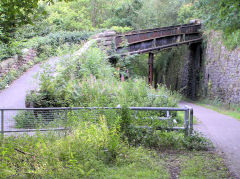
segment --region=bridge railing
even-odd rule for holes
[[[108,123],[112,123],[116,120],[121,119],[121,107],[114,108],[104,107],[105,108],[97,107],[74,107],[72,108],[32,108],[10,109],[0,109],[0,133],[7,135],[15,135],[27,133],[31,135],[38,131],[59,131],[70,130],[79,120],[86,121],[90,121],[95,122],[104,118]],[[186,135],[191,135],[193,130],[193,108],[186,106],[183,108],[157,107],[129,107],[131,122],[136,128],[145,128],[157,130],[164,130],[168,131],[179,130],[184,130]],[[177,118],[177,113],[183,113],[184,118],[182,121]]]
[[[129,32],[130,33],[120,34],[116,35],[115,40],[116,49],[117,53],[122,54],[126,53],[127,54],[133,54],[146,53],[163,49],[170,48],[170,47],[184,44],[191,43],[201,42],[202,38],[201,31],[200,33],[201,28],[201,24],[197,23],[190,23],[192,24],[187,24],[167,27],[151,29],[142,30]]]

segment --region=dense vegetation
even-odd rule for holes
[[[233,48],[239,45],[239,30],[240,26],[239,17],[239,0],[232,0],[228,1],[224,0],[201,0],[197,1],[193,0],[172,0],[170,1],[166,0],[162,1],[152,0],[148,1],[134,0],[109,1],[105,0],[80,0],[68,2],[50,1],[26,0],[20,3],[17,1],[1,1],[0,6],[1,21],[0,28],[0,58],[2,59],[17,53],[20,53],[25,41],[33,37],[41,36],[45,36],[50,33],[58,35],[66,31],[74,32],[83,31],[92,31],[101,28],[114,28],[119,29],[123,28],[130,29],[140,29],[158,27],[184,23],[188,23],[190,19],[196,18],[201,19],[208,29],[213,29],[222,31],[224,35],[225,43],[228,47]]]
[[[2,139],[0,150],[0,158],[2,163],[0,170],[3,178],[8,177],[81,178],[109,177],[116,178],[129,178],[133,177],[150,178],[155,178],[160,176],[164,178],[169,178],[169,173],[164,158],[158,156],[154,149],[161,150],[171,149],[200,150],[209,148],[209,142],[197,134],[190,136],[185,136],[183,132],[179,132],[155,131],[156,127],[160,127],[169,126],[168,121],[161,121],[156,118],[165,114],[159,113],[141,112],[135,113],[129,110],[126,106],[177,106],[179,95],[171,92],[164,87],[160,87],[156,90],[149,87],[143,79],[129,79],[124,82],[120,82],[118,73],[111,65],[102,51],[96,47],[92,47],[86,53],[81,56],[68,56],[52,66],[46,66],[44,72],[41,76],[41,83],[40,90],[29,95],[30,100],[34,100],[36,104],[50,106],[66,105],[67,106],[113,106],[122,105],[122,110],[97,111],[91,110],[67,113],[68,118],[67,125],[69,129],[65,134],[60,132],[39,133],[33,136],[13,137]],[[182,176],[194,176],[195,174],[189,168],[189,163],[184,162]],[[212,170],[223,164],[218,163],[216,164],[211,164],[210,174],[199,173],[198,176],[205,176],[216,175]],[[225,167],[220,169],[217,175],[224,178],[229,175]],[[172,113],[171,114],[181,126],[183,122],[180,114]],[[17,124],[24,124],[24,120],[27,120],[27,114],[22,117],[17,119]],[[137,128],[137,126],[147,126],[153,127],[151,128]]]
[[[118,112],[101,113],[93,118],[93,111],[73,115],[70,111],[67,115],[69,119],[68,123],[69,131],[65,133],[44,133],[31,136],[8,137],[1,139],[0,152],[0,173],[2,178],[13,177],[46,178],[102,178],[106,177],[115,178],[156,178],[160,176],[164,178],[170,177],[167,158],[158,155],[154,149],[162,151],[167,149],[188,150],[200,150],[209,148],[209,142],[197,134],[187,137],[181,132],[154,131],[156,127],[169,125],[162,121],[154,122],[149,115],[141,112],[136,121],[136,116],[128,110],[128,106],[167,106],[176,107],[180,98],[179,94],[170,91],[164,86],[159,86],[155,89],[149,87],[142,76],[146,76],[146,56],[130,57],[123,59],[119,58],[116,65],[120,71],[113,67],[106,58],[106,54],[97,47],[92,47],[83,56],[69,55],[92,35],[102,30],[111,28],[123,32],[133,29],[142,29],[173,25],[181,23],[188,23],[191,18],[202,18],[208,29],[221,30],[226,36],[239,37],[239,23],[235,15],[239,16],[239,7],[238,1],[194,0],[151,0],[147,1],[137,0],[97,0],[51,1],[25,0],[20,3],[16,0],[0,1],[0,61],[15,54],[21,54],[22,48],[35,48],[38,52],[38,62],[51,56],[67,54],[55,64],[45,66],[41,79],[40,90],[28,93],[27,101],[33,102],[34,107],[81,106],[105,106],[114,107],[121,106],[122,110]],[[228,178],[229,174],[219,158],[210,154],[205,157],[201,156],[191,159],[186,156],[179,159],[184,165],[179,166],[182,171],[178,174],[182,177],[193,177],[202,178],[212,176],[219,178]],[[158,54],[156,64],[163,66],[162,71],[166,70],[170,59],[184,56],[176,49]],[[0,90],[17,77],[20,72],[11,71],[6,78],[0,79]],[[32,123],[24,112],[16,117],[17,127],[24,128],[27,123]],[[177,124],[183,124],[182,115],[177,113],[171,113]],[[119,75],[123,74],[127,76],[126,69],[130,69],[130,78],[124,82],[120,82]],[[203,167],[210,155],[217,162],[210,163],[208,168]],[[137,129],[135,125],[145,125],[152,126],[151,131],[147,128]],[[230,47],[236,47],[239,43],[239,39],[232,43]],[[211,21],[218,25],[214,27]],[[228,26],[223,22],[227,20]],[[158,116],[164,116],[161,112]]]
[[[240,1],[236,0],[197,0],[199,1],[194,1],[186,4],[182,6],[179,12],[179,17],[178,17],[180,22],[188,22],[189,19],[193,18],[197,18],[202,20],[205,26],[207,31],[212,30],[216,30],[222,32],[223,36],[223,41],[226,46],[230,49],[233,49],[240,45],[240,20],[239,22],[240,15]]]

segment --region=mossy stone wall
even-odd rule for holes
[[[207,35],[207,45],[205,53],[204,61],[203,80],[203,93],[210,98],[214,99],[218,99],[223,102],[227,103],[231,103],[235,104],[240,103],[240,48],[231,51],[226,48],[223,44],[221,40],[221,33],[213,31]]]

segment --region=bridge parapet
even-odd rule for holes
[[[114,45],[115,41],[115,38],[117,34],[115,31],[111,30],[107,30],[92,37],[92,39],[95,39],[97,43],[98,47],[99,47],[103,50],[107,51],[109,54],[110,55],[112,51],[113,51],[115,47],[114,48],[115,44]]]

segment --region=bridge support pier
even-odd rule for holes
[[[154,58],[154,54],[153,53],[149,53],[148,66],[149,66],[148,73],[148,81],[149,85],[151,85],[152,87],[153,83],[153,68]]]
[[[189,46],[189,63],[188,80],[188,97],[192,99],[193,100],[197,99],[200,86],[200,73],[202,65],[202,54],[201,43],[194,43]]]

